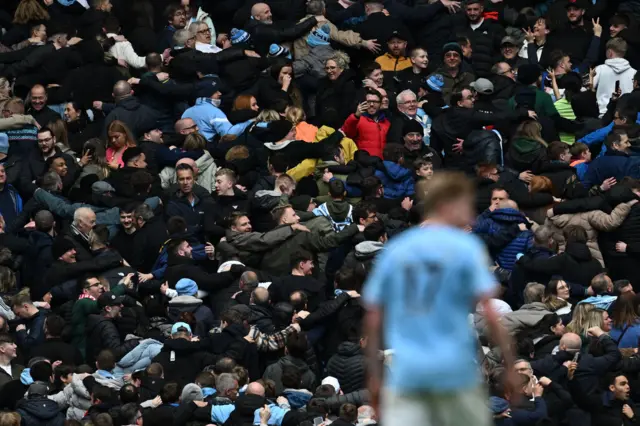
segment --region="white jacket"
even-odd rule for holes
[[[130,67],[138,69],[145,67],[146,64],[145,57],[139,56],[137,55],[129,41],[124,41],[122,42],[116,42],[115,45],[110,48],[109,53],[115,58],[124,60]],[[117,34],[110,33],[106,35],[110,38],[114,38]]]
[[[208,191],[211,192],[215,191],[215,174],[218,168],[214,161],[214,159],[208,151],[204,151],[204,154],[196,160],[196,165],[198,168],[198,175],[196,181],[197,184],[203,187]],[[162,188],[166,189],[177,182],[175,168],[173,167],[166,167],[160,172],[161,184]]]
[[[615,90],[616,81],[619,81],[622,94],[630,93],[633,89],[633,80],[636,70],[631,67],[627,59],[621,58],[612,58],[605,60],[605,63],[596,67],[596,74],[594,83],[597,88],[596,93],[597,100],[601,117],[606,113],[608,104],[612,94]]]

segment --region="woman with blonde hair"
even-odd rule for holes
[[[317,122],[335,129],[340,128],[346,119],[353,111],[353,106],[358,85],[355,73],[349,69],[350,60],[348,55],[340,51],[336,51],[332,58],[328,59],[325,64],[325,69],[327,76],[319,80],[316,98],[316,112]]]
[[[66,124],[62,119],[57,119],[52,121],[47,124],[47,127],[52,131],[53,135],[56,139],[56,147],[60,149],[60,151],[73,157],[77,154],[70,148],[69,144],[68,133],[67,129]]]
[[[0,413],[0,426],[21,426],[21,417],[19,413],[12,411],[4,411]]]
[[[137,146],[136,140],[135,140],[131,131],[125,123],[119,120],[114,120],[109,126],[107,131],[108,137],[108,147],[106,151],[106,157],[108,165],[112,169],[117,169],[125,166],[123,165],[122,155],[127,148]]]
[[[536,173],[541,169],[543,162],[547,159],[546,151],[547,143],[541,136],[542,127],[539,122],[532,120],[526,120],[519,125],[512,139],[507,155],[506,162],[513,168],[519,172],[528,171]]]
[[[296,137],[298,140],[302,140],[306,142],[314,142],[318,131],[318,128],[306,122],[306,115],[303,109],[295,106],[289,106],[285,111],[285,118],[289,121],[293,123],[296,128]]]
[[[585,323],[587,320],[587,315],[592,311],[596,309],[594,305],[585,303],[577,305],[572,315],[572,320],[567,324],[566,328],[567,332],[575,333],[576,334],[580,334],[584,328]]]
[[[544,295],[542,301],[550,310],[558,315],[567,315],[571,313],[571,305],[568,301],[569,297],[569,286],[564,280],[558,279],[552,279],[545,287]]]

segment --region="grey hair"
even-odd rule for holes
[[[153,218],[155,216],[154,215],[153,211],[149,205],[143,203],[134,209],[133,216],[135,219],[140,218],[146,222]]]
[[[208,29],[208,25],[203,21],[194,21],[189,25],[188,30],[191,36],[195,36],[201,25],[206,26]]]
[[[60,176],[54,171],[50,171],[45,173],[42,179],[41,187],[49,191],[55,191],[62,187],[62,180]]]
[[[364,405],[358,408],[358,421],[362,420],[373,419],[376,415],[375,411],[373,407],[366,405]]]
[[[307,13],[311,15],[321,15],[323,12],[325,8],[325,2],[322,0],[310,0],[307,4]]]
[[[236,385],[237,379],[230,373],[222,373],[217,377],[216,382],[216,390],[218,395],[224,395],[228,390],[233,389]]]
[[[93,210],[87,207],[80,207],[74,211],[73,220],[73,224],[77,226],[81,218],[85,217],[89,212],[93,213]]]
[[[413,97],[417,99],[417,97],[415,93],[411,90],[407,89],[399,93],[396,97],[396,103],[399,104],[404,104],[404,97],[407,96],[411,95]]]
[[[531,282],[526,285],[524,292],[524,303],[529,304],[535,302],[542,302],[543,297],[545,289],[545,287],[543,284],[535,282]]]
[[[350,57],[344,52],[340,51],[336,51],[331,57],[327,59],[327,61],[331,60],[335,62],[337,66],[343,70],[349,69],[350,59]]]
[[[175,47],[183,47],[185,46],[187,41],[192,37],[189,30],[185,29],[180,29],[175,32],[172,39],[173,45]]]
[[[531,369],[531,364],[528,360],[524,359],[518,359],[514,361],[513,365],[524,362],[525,363],[529,366],[529,369]]]

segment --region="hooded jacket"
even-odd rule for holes
[[[270,365],[266,370],[263,376],[264,380],[272,380],[275,382],[276,394],[280,394],[283,392],[284,388],[281,380],[284,366],[298,368],[302,376],[302,380],[301,387],[307,389],[315,389],[316,383],[316,378],[314,373],[310,369],[306,362],[302,360],[288,355],[286,355],[279,359],[277,363]]]
[[[383,164],[380,169],[375,172],[375,176],[380,179],[384,188],[384,198],[402,198],[414,195],[414,182],[413,173],[411,170],[391,161],[383,161]]]
[[[66,408],[66,418],[70,420],[82,420],[86,412],[91,406],[91,395],[84,385],[81,376],[77,374],[73,374],[71,383],[62,390],[56,394],[50,395],[48,398],[56,402],[60,409],[65,410]]]
[[[601,118],[607,111],[607,106],[612,95],[615,91],[616,82],[619,82],[620,87],[622,94],[633,92],[633,81],[636,71],[629,63],[628,59],[622,58],[606,59],[604,63],[596,67],[596,74],[594,84],[597,88],[596,93]]]
[[[146,106],[141,104],[139,100],[133,96],[129,96],[117,102],[116,106],[105,119],[105,130],[103,134],[106,137],[106,131],[111,123],[116,120],[123,121],[131,131],[136,139],[142,137],[144,133],[157,127],[157,122],[159,114],[154,110]]]
[[[514,224],[527,223],[526,217],[520,211],[510,208],[501,208],[493,211],[487,210],[480,215],[472,231],[477,234],[488,234],[493,235]],[[518,254],[524,253],[533,246],[533,234],[529,229],[518,233],[516,237],[509,243],[498,253],[492,253],[500,267],[512,271],[517,259]]]
[[[535,173],[541,168],[543,163],[546,159],[546,149],[539,141],[522,138],[517,138],[512,141],[507,154],[507,164],[519,172],[530,170]]]
[[[18,402],[16,410],[22,417],[22,425],[27,426],[64,426],[65,418],[56,402],[42,396],[37,395],[26,398]]]
[[[345,260],[344,265],[350,268],[355,268],[358,262],[362,262],[369,267],[377,255],[383,250],[384,246],[383,242],[373,241],[364,241],[357,244],[353,250],[347,256]]]
[[[196,160],[196,165],[198,169],[198,173],[196,183],[201,186],[211,193],[215,191],[215,173],[217,172],[218,168],[212,156],[208,151],[204,151],[203,155]],[[169,188],[173,184],[177,183],[175,167],[165,167],[160,173],[160,177],[162,184],[162,188],[165,189]]]
[[[208,335],[209,330],[214,327],[214,317],[212,312],[209,307],[203,305],[202,300],[190,295],[181,295],[169,300],[168,317],[174,322],[184,321],[180,319],[182,313],[190,312],[194,314],[197,324],[193,332],[197,337],[204,338]]]

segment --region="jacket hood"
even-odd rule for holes
[[[285,389],[283,392],[283,396],[285,396],[289,402],[292,409],[296,410],[306,406],[309,401],[313,396],[310,392],[304,389]]]
[[[357,260],[371,258],[384,248],[384,244],[382,242],[372,241],[365,241],[360,243],[355,246],[355,256]]]
[[[91,398],[89,391],[85,387],[83,382],[81,376],[77,374],[73,374],[72,381],[70,385],[73,392],[76,395],[80,398],[90,400]]]
[[[213,166],[215,170],[216,166],[213,158],[209,152],[205,150],[203,153],[203,155],[196,160],[196,165],[201,173],[205,170],[206,170],[213,165]]]
[[[412,176],[412,171],[396,163],[389,161],[383,161],[382,170],[388,176],[393,180],[398,181],[402,181]]]
[[[509,402],[502,398],[497,397],[492,395],[489,399],[489,407],[493,414],[499,414],[504,412],[505,411],[509,408]]]
[[[327,209],[331,217],[337,221],[343,221],[347,219],[351,206],[348,202],[335,200],[331,200],[326,203]]]
[[[540,302],[531,302],[533,303],[523,305],[519,310],[523,310],[534,311],[544,312],[548,311],[548,308],[544,303]]]
[[[605,65],[609,66],[616,74],[622,73],[631,68],[628,60],[623,58],[613,58],[605,60]]]
[[[512,143],[512,147],[514,151],[523,156],[536,156],[543,148],[542,144],[538,141],[522,138],[516,138]]]
[[[363,354],[362,353],[362,349],[359,343],[346,341],[338,345],[337,352],[338,354],[347,357],[351,357]]]
[[[60,408],[56,402],[44,397],[38,397],[31,399],[26,399],[19,402],[17,408],[42,421],[50,420],[57,416],[61,415],[61,411]]]
[[[523,214],[518,210],[511,208],[504,208],[500,209],[497,209],[489,213],[489,217],[494,220],[502,222],[521,223],[525,223],[526,220]]]
[[[586,262],[592,260],[592,256],[590,251],[587,245],[583,243],[572,242],[568,242],[566,246],[565,252],[569,255],[575,259],[580,262]]]
[[[125,109],[129,111],[136,111],[142,106],[137,98],[133,96],[130,96],[123,99],[117,103],[117,106]]]
[[[169,301],[168,312],[168,316],[170,320],[176,321],[180,318],[180,314],[186,312],[195,312],[197,308],[203,304],[202,300],[197,298],[193,296],[186,295],[184,296],[179,296],[175,297]]]
[[[310,371],[308,365],[303,361],[299,359],[293,357],[289,355],[286,355],[279,360],[281,367],[290,366],[297,367],[300,372],[303,376],[307,371]]]

